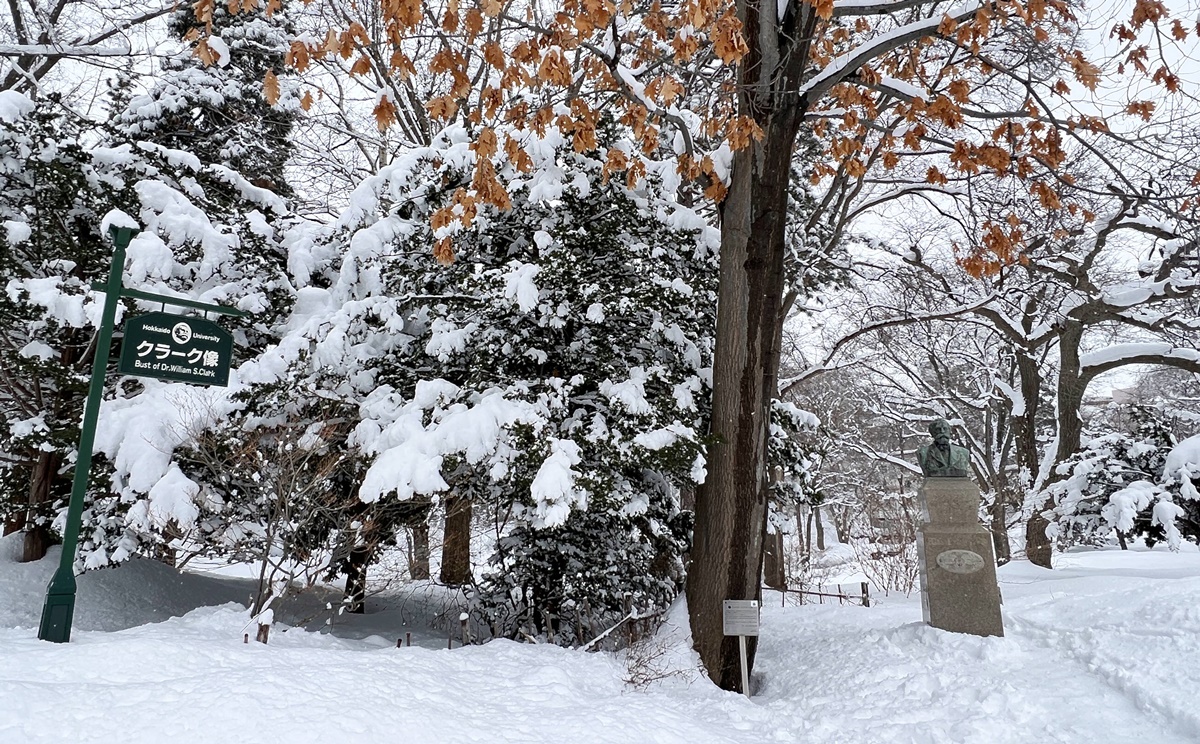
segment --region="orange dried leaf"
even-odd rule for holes
[[[295,40],[290,43],[288,51],[285,56],[285,63],[297,70],[298,72],[302,72],[308,67],[310,60],[310,53],[306,42]]]
[[[609,176],[616,172],[622,171],[628,168],[628,158],[625,152],[616,148],[610,148],[607,153],[605,163],[602,170],[602,178],[606,181]]]
[[[279,101],[281,93],[279,80],[273,70],[268,70],[264,78],[263,85],[263,91],[264,97],[269,105],[273,106]]]
[[[730,8],[717,22],[714,27],[711,36],[716,54],[725,64],[733,65],[748,53],[749,49],[742,35],[742,23]]]
[[[425,107],[432,119],[436,121],[449,121],[457,114],[458,108],[457,102],[452,96],[446,95],[438,97],[432,99],[426,103]]]
[[[538,69],[537,76],[542,82],[565,87],[571,85],[572,77],[570,65],[560,50],[552,49],[543,57]]]
[[[970,86],[964,79],[956,79],[950,83],[948,90],[952,98],[959,103],[965,103],[969,102]]]
[[[464,17],[464,25],[470,39],[472,39],[482,32],[484,23],[483,14],[478,8],[470,8],[466,13]]]
[[[193,5],[193,13],[199,23],[206,24],[207,30],[211,33],[213,13],[215,9],[215,0],[197,0]]]
[[[504,70],[506,66],[506,58],[502,47],[495,41],[487,42],[483,47],[483,54],[485,62],[494,68],[500,71]]]
[[[210,66],[217,60],[218,56],[214,50],[210,47],[206,38],[200,39],[193,51],[193,55],[199,59],[205,66]]]
[[[435,243],[433,251],[433,256],[438,263],[444,266],[454,263],[456,257],[451,239],[447,237],[439,240]]]
[[[1100,80],[1100,68],[1085,59],[1081,52],[1077,51],[1068,59],[1077,80],[1090,90],[1095,90]]]
[[[1144,121],[1149,121],[1155,108],[1155,103],[1151,101],[1136,101],[1128,104],[1125,110],[1127,113],[1141,117]]]
[[[825,20],[829,20],[832,16],[834,7],[834,0],[809,0],[819,17]]]
[[[376,121],[379,131],[386,131],[390,126],[396,122],[397,110],[389,95],[382,95],[373,110],[373,115]]]
[[[498,140],[495,132],[492,128],[488,127],[481,130],[476,140],[471,146],[478,158],[492,158],[496,153],[498,149]]]

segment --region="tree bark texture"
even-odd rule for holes
[[[783,553],[784,545],[782,532],[767,532],[764,548],[764,582],[768,587],[778,590],[786,590],[786,573]]]
[[[470,583],[472,579],[470,548],[471,540],[472,505],[469,499],[453,496],[445,498],[446,515],[443,537],[440,577],[442,583],[452,586],[462,586]]]
[[[790,161],[795,138],[798,110],[789,111],[777,111],[763,123],[764,139],[735,153],[730,188],[722,207],[722,234],[713,389],[712,433],[717,438],[708,455],[709,476],[696,494],[696,521],[687,590],[693,640],[710,677],[724,689],[741,691],[738,639],[722,635],[722,602],[726,599],[759,599],[768,481],[766,454],[770,401],[776,393],[779,361],[778,337],[784,285],[784,234]],[[748,657],[752,665],[756,645],[751,638]]]
[[[422,521],[418,523],[411,526],[412,551],[410,562],[410,575],[413,580],[427,580],[431,577],[430,564],[429,527],[427,522]]]
[[[48,525],[49,514],[45,513],[55,496],[55,482],[57,478],[61,457],[58,452],[39,452],[32,474],[29,496],[29,508],[24,521],[24,538],[21,562],[31,562],[42,559],[54,541]]]
[[[1054,463],[1063,463],[1079,449],[1082,436],[1081,410],[1083,397],[1087,384],[1081,375],[1079,351],[1084,328],[1077,320],[1068,320],[1059,339],[1059,376],[1057,388],[1056,426],[1057,440]],[[1046,533],[1050,523],[1044,514],[1055,505],[1048,499],[1035,510],[1027,525],[1026,534],[1026,554],[1030,563],[1051,569],[1053,545]],[[1061,478],[1052,471],[1043,487]]]

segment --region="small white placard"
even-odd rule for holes
[[[756,600],[723,600],[723,628],[725,636],[759,636],[759,624],[760,602]]]

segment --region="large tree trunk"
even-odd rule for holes
[[[47,522],[50,517],[48,511],[50,504],[55,498],[54,487],[58,474],[61,457],[58,452],[40,452],[32,473],[27,515],[23,521],[25,532],[21,562],[30,562],[42,559],[54,541]]]
[[[783,552],[784,548],[783,533],[776,531],[767,533],[764,548],[764,582],[768,587],[778,590],[786,590],[786,577],[785,564]]]
[[[430,566],[429,527],[427,522],[422,521],[411,526],[411,551],[409,565],[411,578],[415,580],[427,580],[431,577]]]
[[[1067,320],[1059,341],[1059,373],[1056,418],[1057,442],[1054,460],[1045,486],[1062,478],[1056,472],[1056,467],[1065,461],[1080,448],[1082,433],[1081,407],[1087,382],[1080,374],[1079,350],[1083,332],[1083,326],[1076,320]],[[1052,568],[1052,541],[1045,535],[1050,521],[1043,515],[1055,505],[1048,498],[1035,512],[1027,525],[1026,536],[1026,554],[1031,563],[1047,568]]]
[[[1007,532],[1006,515],[1006,503],[1009,496],[1007,486],[996,489],[993,502],[990,507],[990,530],[992,534],[995,556],[998,565],[1003,565],[1011,561],[1011,550]]]
[[[373,552],[369,546],[359,546],[351,549],[346,562],[346,578],[344,602],[347,612],[358,614],[365,613],[365,599],[367,587],[367,573]]]
[[[722,235],[713,391],[712,430],[716,440],[709,450],[709,476],[696,495],[696,520],[687,591],[694,643],[710,677],[725,690],[741,690],[738,639],[722,635],[722,600],[759,598],[768,478],[766,456],[770,401],[776,392],[779,361],[778,336],[784,285],[784,231],[791,156],[799,111],[794,107],[786,111],[776,111],[762,123],[764,139],[735,153],[730,188],[722,207]],[[756,646],[751,638],[749,651],[751,664]]]
[[[470,499],[453,496],[445,498],[446,517],[443,538],[440,577],[442,583],[452,586],[462,586],[470,583],[472,578],[470,548],[471,538],[472,506]]]
[[[1020,416],[1014,417],[1014,444],[1018,468],[1018,481],[1023,499],[1039,498],[1034,489],[1038,487],[1039,463],[1037,437],[1037,419],[1041,386],[1041,376],[1038,370],[1038,362],[1029,354],[1021,352],[1017,356],[1017,366],[1025,409]],[[1034,512],[1026,523],[1025,550],[1027,559],[1036,564],[1048,567],[1050,562],[1049,542],[1045,534],[1048,523],[1041,513],[1042,509],[1035,505]]]

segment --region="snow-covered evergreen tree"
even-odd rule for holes
[[[195,58],[187,49],[168,59],[153,86],[145,94],[133,95],[125,84],[117,84],[113,101],[126,105],[110,126],[104,146],[91,148],[91,158],[106,165],[102,186],[130,195],[123,205],[144,228],[128,247],[125,285],[166,295],[237,307],[250,315],[246,318],[221,320],[235,335],[234,365],[251,359],[279,337],[275,328],[288,311],[295,292],[287,275],[286,232],[290,227],[284,166],[290,153],[288,134],[300,108],[281,61],[288,37],[285,15],[243,5],[243,12],[231,17],[223,7],[213,11],[213,27],[221,34],[208,42],[209,59]],[[199,512],[195,502],[201,486],[175,466],[169,467],[172,444],[203,432],[197,421],[217,422],[229,408],[223,393],[140,378],[122,383],[118,397],[105,405],[97,441],[103,455],[96,463],[106,470],[106,487],[90,493],[81,548],[87,567],[101,566],[190,533]],[[202,23],[190,5],[173,13],[169,26],[181,35]],[[281,70],[275,80],[281,90],[263,90],[265,70]],[[128,303],[127,312],[159,308],[151,304]]]
[[[1178,467],[1167,473],[1167,459],[1176,444],[1168,414],[1155,407],[1138,405],[1127,416],[1136,424],[1131,432],[1112,432],[1090,438],[1082,450],[1060,467],[1066,478],[1051,487],[1056,506],[1055,536],[1060,546],[1105,544],[1115,531],[1123,546],[1128,537],[1144,537],[1150,545],[1165,540],[1177,545],[1181,536],[1197,537],[1195,529],[1189,527],[1187,506],[1197,506],[1190,477]]]
[[[283,62],[292,28],[285,10],[269,11],[266,0],[247,0],[235,14],[223,3],[209,4],[204,8],[212,17],[201,21],[195,13],[202,4],[184,4],[169,17],[168,28],[173,39],[190,40],[211,24],[211,34],[192,55],[190,47],[165,60],[161,74],[148,95],[133,97],[118,119],[117,126],[128,138],[187,153],[206,166],[219,166],[233,171],[255,185],[287,198],[293,194],[284,171],[293,150],[291,135],[301,104]],[[245,186],[231,178],[223,196],[210,186],[208,197],[235,202],[245,197]]]
[[[94,347],[94,332],[100,306],[91,299],[89,284],[106,278],[112,246],[99,234],[106,203],[129,195],[121,191],[100,195],[104,167],[83,144],[83,123],[68,112],[58,99],[47,97],[36,104],[18,93],[5,92],[0,95],[0,276],[5,284],[0,294],[0,516],[7,532],[25,529],[25,560],[39,559],[54,540],[49,526],[68,494],[81,414]]]
[[[598,619],[621,612],[626,591],[639,609],[660,608],[679,591],[688,524],[679,507],[679,489],[702,479],[714,297],[714,244],[702,219],[663,195],[672,192],[650,176],[631,192],[620,173],[608,179],[596,154],[573,153],[553,130],[535,144],[533,162],[497,174],[508,185],[508,208],[460,201],[475,155],[463,130],[450,129],[432,147],[415,150],[359,188],[336,234],[293,253],[294,264],[315,267],[298,294],[297,310],[279,352],[291,365],[285,374],[299,393],[288,410],[299,410],[303,399],[321,398],[354,408],[359,421],[346,440],[370,464],[357,494],[367,504],[400,504],[454,495],[497,515],[500,539],[479,591],[480,607],[499,635],[516,635],[518,627],[587,602]],[[430,248],[452,233],[456,255],[447,265],[437,262]],[[435,216],[468,212],[475,214],[469,226]]]

